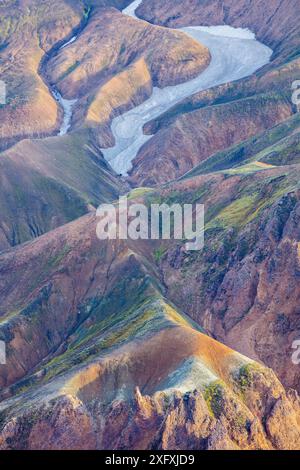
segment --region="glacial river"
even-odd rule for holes
[[[151,97],[138,106],[113,119],[111,127],[115,140],[115,146],[107,149],[102,149],[105,158],[118,174],[126,175],[132,166],[132,162],[145,142],[152,137],[144,134],[143,129],[144,124],[160,115],[185,98],[197,92],[209,89],[215,86],[234,81],[249,76],[268,63],[273,52],[270,48],[256,40],[255,36],[249,29],[235,28],[228,26],[216,26],[210,27],[192,26],[178,29],[209,48],[211,56],[211,61],[207,69],[193,79],[178,85],[162,88],[154,87]],[[62,107],[64,112],[63,121],[58,135],[65,135],[71,127],[73,108],[77,100],[65,100],[57,90],[53,88],[52,93]],[[135,11],[143,0],[136,0],[123,10],[123,14],[136,18]],[[77,36],[73,36],[69,41],[62,45],[61,49],[76,41]]]
[[[160,88],[154,88],[151,97],[138,106],[124,113],[113,120],[111,128],[116,142],[114,147],[102,150],[104,156],[114,170],[119,174],[126,175],[131,168],[133,160],[142,146],[151,136],[142,134],[144,124],[160,115],[185,98],[197,92],[205,90],[224,83],[231,82],[249,76],[268,63],[273,52],[270,48],[256,40],[255,36],[250,30],[225,26],[204,27],[200,26],[192,26],[179,29],[210,49],[211,57],[211,62],[207,69],[197,77],[182,84]],[[123,10],[123,14],[136,18],[135,11],[143,0],[136,0]]]

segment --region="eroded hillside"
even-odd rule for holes
[[[7,82],[7,103],[0,106],[0,340],[6,344],[6,364],[0,364],[0,449],[174,449],[209,450],[300,449],[299,367],[292,362],[293,342],[300,337],[299,281],[300,265],[300,117],[291,99],[291,83],[299,78],[299,2],[295,0],[250,1],[242,0],[207,1],[145,0],[137,8],[138,19],[122,12],[130,0],[62,1],[8,0],[0,4],[0,74]],[[105,150],[116,144],[111,125],[115,117],[147,101],[157,87],[164,88],[178,84],[184,83],[210,68],[212,56],[208,48],[176,28],[180,26],[227,24],[250,29],[274,51],[269,63],[249,77],[205,89],[179,101],[167,111],[145,121],[144,132],[150,139],[135,150],[129,177],[117,175],[105,158]],[[184,241],[156,240],[99,241],[96,233],[98,204],[113,201],[128,193],[130,203],[205,204],[205,247],[199,251],[186,251]],[[67,135],[57,135],[67,114],[57,93],[66,99],[77,99],[68,118]]]
[[[299,419],[299,399],[296,392],[286,392],[271,371],[224,346],[201,332],[198,326],[166,300],[153,261],[157,247],[153,246],[153,256],[142,242],[134,245],[118,242],[100,243],[95,234],[96,218],[91,214],[1,257],[1,297],[6,299],[2,312],[1,337],[7,344],[7,365],[2,367],[1,418],[0,449],[145,449],[154,447],[165,449],[264,449],[297,448],[300,436]]]

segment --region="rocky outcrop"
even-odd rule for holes
[[[6,83],[7,93],[6,104],[0,108],[1,129],[0,134],[0,148],[2,149],[23,138],[31,136],[38,137],[50,134],[55,131],[59,120],[57,105],[48,88],[39,74],[39,66],[43,56],[52,46],[56,41],[60,42],[64,37],[69,35],[74,27],[80,22],[81,16],[80,6],[71,6],[66,2],[53,1],[49,3],[32,0],[30,4],[30,14],[28,16],[27,3],[18,2],[0,7],[2,25],[0,34],[1,56],[0,75]]]
[[[222,309],[220,296],[213,295],[213,288],[218,292],[218,277],[212,286],[211,271],[207,291],[198,266],[206,259],[189,260],[188,254],[170,247],[161,258],[160,271],[164,273],[163,285],[153,264],[160,243],[154,241],[150,243],[125,241],[100,242],[96,235],[97,218],[92,214],[55,230],[26,245],[0,255],[0,294],[2,299],[0,329],[0,337],[7,345],[7,364],[1,366],[0,445],[1,449],[109,449],[298,449],[300,441],[299,414],[299,398],[296,392],[286,392],[272,371],[237,353],[203,333],[189,318],[163,298],[162,290],[188,310],[182,299],[189,298],[189,314],[216,333],[221,320],[215,307]],[[290,195],[279,218],[269,211],[269,228],[261,217],[259,223],[269,235],[274,246],[296,238],[297,218],[289,213],[297,208],[297,196]],[[219,189],[217,197],[211,186],[210,198],[219,197],[228,207],[237,183],[242,189],[241,178],[233,176],[230,181],[218,174],[215,183]],[[248,258],[239,242],[238,247],[231,255],[231,267],[227,268],[229,278],[240,267],[236,280],[241,278],[240,270]],[[227,304],[231,299],[236,313],[255,291],[247,285],[247,277],[242,277],[244,296],[232,293],[226,296]],[[204,256],[218,257],[210,266],[217,271],[217,263],[226,256],[221,249],[210,253],[209,242]],[[272,198],[271,186],[262,185],[263,173],[254,177],[265,196]],[[199,307],[208,305],[210,299],[215,310],[212,316],[201,317]],[[226,328],[239,323],[229,312],[222,313]],[[199,194],[199,180],[191,180],[187,187],[190,199],[194,184]],[[267,253],[252,265],[267,263],[269,244],[264,244]],[[251,217],[248,206],[246,215],[233,212],[239,221]],[[195,297],[200,288],[204,295],[198,303]],[[253,322],[253,312],[249,309],[248,319]],[[249,345],[244,327],[244,345]],[[262,241],[261,229],[254,231]],[[245,183],[244,191],[249,191],[249,183]],[[279,189],[273,182],[273,190],[278,193]],[[171,286],[177,286],[175,296]],[[167,191],[162,197],[168,201]],[[275,294],[268,288],[271,298]],[[226,283],[221,284],[221,294]]]

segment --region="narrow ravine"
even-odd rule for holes
[[[63,112],[63,118],[58,134],[60,136],[66,135],[70,128],[73,114],[73,108],[76,103],[79,99],[68,100],[63,98],[62,96],[55,86],[51,85],[51,92],[53,96],[62,108]],[[62,49],[75,42],[77,38],[79,33],[78,33],[61,45],[58,50],[59,51]]]
[[[104,156],[114,170],[119,174],[126,175],[132,166],[132,162],[145,142],[152,137],[148,135],[144,135],[143,128],[146,123],[160,115],[185,98],[197,92],[209,89],[215,86],[241,79],[251,75],[263,66],[269,63],[272,53],[270,48],[256,40],[255,36],[249,29],[235,28],[228,26],[203,27],[198,26],[179,28],[179,29],[210,49],[211,57],[211,62],[207,69],[194,79],[179,85],[162,88],[154,88],[151,97],[140,105],[117,117],[113,121],[111,127],[115,140],[115,146],[107,149],[102,149]],[[136,18],[135,11],[143,0],[136,0],[123,10],[123,14]]]
[[[68,46],[76,41],[79,35],[86,26],[89,19],[91,13],[91,9],[89,9],[86,15],[81,22],[74,32],[71,39],[67,39],[61,43],[59,47],[54,47],[49,53],[45,55],[42,61],[40,68],[40,74],[47,85],[51,93],[54,98],[59,104],[63,112],[63,116],[57,136],[61,136],[66,135],[71,127],[74,106],[79,99],[74,99],[70,100],[63,98],[61,94],[58,90],[55,85],[47,83],[47,81],[44,76],[43,71],[45,67],[47,62],[61,50]]]
[[[79,99],[68,100],[63,98],[62,96],[56,88],[56,87],[52,86],[51,91],[53,96],[63,109],[63,120],[60,127],[58,134],[60,136],[66,135],[71,126],[72,117],[73,113],[73,108],[76,103]]]

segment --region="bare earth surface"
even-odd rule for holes
[[[5,0],[0,7],[0,75],[7,85],[7,103],[0,106],[0,339],[6,346],[6,364],[0,364],[0,449],[172,449],[211,450],[300,449],[299,366],[292,363],[293,343],[300,338],[300,191],[300,116],[291,100],[291,83],[300,78],[299,35],[300,10],[298,1],[194,0],[92,0],[85,4],[71,0]],[[98,204],[113,202],[126,193],[132,203],[205,204],[205,248],[199,252],[186,251],[184,242],[171,240],[100,241],[96,234]]]

